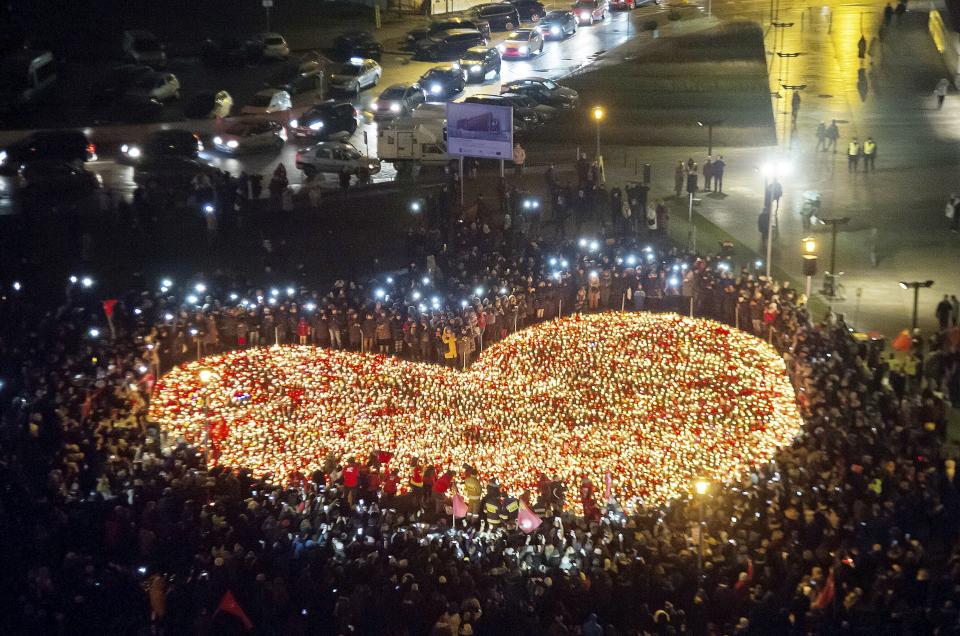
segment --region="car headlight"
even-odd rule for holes
[[[591,16],[592,15],[588,12],[582,12],[580,15],[580,19],[583,20],[589,20]]]
[[[529,47],[525,45],[520,47],[519,48],[519,52],[522,54],[527,54],[529,51]]]
[[[551,34],[552,34],[556,35],[560,33],[560,28],[557,26],[552,26],[550,29]]]
[[[221,137],[216,135],[213,139],[213,143],[216,145],[222,145],[223,141]]]
[[[232,140],[232,139],[227,141],[226,145],[228,148],[235,149],[239,146],[239,142],[236,140]]]
[[[141,151],[139,147],[135,145],[128,145],[124,144],[124,147],[122,147],[123,152],[129,157],[133,159],[139,158],[141,155]]]
[[[395,102],[391,103],[389,108],[391,112],[395,113],[399,113],[401,110],[401,106],[399,103]]]
[[[473,73],[477,73],[481,72],[482,68],[480,64],[475,64],[470,67],[470,71]]]
[[[295,128],[299,127],[299,123],[298,119],[292,119],[290,122],[290,126],[293,128]]]
[[[6,163],[8,159],[8,153],[5,151],[0,151],[0,165],[6,164]]]
[[[435,95],[438,95],[442,93],[442,87],[439,83],[435,83],[430,86],[430,92]]]
[[[322,121],[317,121],[310,124],[309,124],[308,128],[313,131],[317,131],[323,128],[324,124]]]
[[[368,169],[374,169],[378,166],[375,165],[377,164],[371,163],[369,164],[368,165]]]

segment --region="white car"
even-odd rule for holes
[[[242,108],[241,115],[260,115],[292,110],[292,102],[289,92],[278,89],[266,89],[256,93],[247,105]]]
[[[323,142],[313,146],[305,148],[296,154],[296,167],[300,169],[309,177],[319,173],[340,173],[345,171],[357,175],[365,174],[370,175],[378,173],[381,167],[378,159],[364,156],[351,144],[344,142]]]
[[[382,73],[382,68],[376,61],[369,59],[352,58],[347,63],[336,65],[330,69],[328,76],[331,89],[352,94],[358,94],[361,90],[378,85]]]
[[[279,149],[287,141],[287,132],[283,125],[265,118],[254,118],[236,122],[229,126],[222,132],[214,136],[212,140],[214,148],[221,153],[232,155],[248,152],[254,152]]]
[[[288,44],[283,36],[277,33],[268,32],[266,33],[259,33],[252,38],[252,42],[256,44],[260,48],[262,56],[266,58],[277,59],[285,59],[289,56],[290,52]]]
[[[140,77],[133,83],[127,92],[133,94],[156,99],[162,102],[179,98],[180,94],[180,83],[176,75],[168,72],[151,72]]]

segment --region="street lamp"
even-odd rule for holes
[[[847,224],[851,219],[848,217],[841,217],[832,219],[824,218],[819,219],[821,223],[831,226],[831,247],[830,268],[826,273],[824,279],[824,292],[829,298],[833,299],[836,294],[835,279],[837,275],[836,268],[836,254],[838,227]]]
[[[778,160],[765,163],[761,166],[761,170],[764,180],[764,200],[766,205],[769,180],[789,176],[792,171],[792,164],[786,160]],[[767,221],[766,244],[766,275],[769,279],[771,275],[772,259],[772,240],[774,224],[773,218],[774,214],[771,198],[769,207],[766,210],[768,216]]]
[[[803,261],[803,273],[806,278],[806,295],[809,303],[812,288],[812,277],[816,275],[818,259],[816,252],[817,246],[816,241],[811,235],[802,239]]]
[[[704,505],[706,496],[709,491],[710,483],[701,479],[694,482],[694,491],[699,501],[698,526],[698,546],[697,559],[698,581],[702,578],[703,552],[704,514]]]
[[[592,110],[592,116],[596,124],[596,156],[599,160],[600,154],[600,125],[605,116],[605,112],[602,106],[597,105]]]
[[[714,120],[710,121],[706,120],[696,122],[699,127],[706,127],[708,130],[708,156],[712,156],[712,141],[713,127],[721,124],[724,120]]]
[[[918,321],[918,308],[919,290],[922,288],[929,288],[933,286],[934,282],[933,280],[927,280],[925,281],[900,281],[899,284],[901,288],[905,290],[910,289],[914,290],[913,304],[912,323],[911,332],[917,329]]]

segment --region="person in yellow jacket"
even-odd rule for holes
[[[853,172],[858,172],[858,165],[861,152],[861,147],[857,139],[853,138],[848,145],[848,171]]]
[[[442,342],[447,345],[447,350],[444,355],[444,357],[448,364],[455,365],[457,358],[457,337],[449,327],[446,327],[441,338]]]
[[[870,172],[875,170],[875,161],[877,153],[877,143],[869,136],[863,144],[862,150],[864,161],[864,166],[865,172]]]
[[[466,471],[466,475],[464,483],[464,487],[468,508],[468,513],[472,516],[478,515],[480,511],[480,504],[483,494],[483,488],[475,469],[468,467]]]

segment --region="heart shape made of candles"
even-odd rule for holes
[[[201,445],[209,439],[215,463],[241,467],[280,481],[320,468],[329,452],[363,461],[371,451],[389,451],[405,484],[412,456],[458,472],[464,463],[476,467],[484,478],[496,477],[505,490],[517,494],[536,485],[539,472],[564,481],[573,494],[585,475],[600,485],[609,472],[613,497],[626,506],[656,505],[689,493],[696,479],[725,482],[768,460],[798,433],[802,423],[782,357],[764,341],[719,323],[670,314],[606,313],[565,318],[530,327],[484,349],[478,360],[464,372],[382,355],[362,354],[303,346],[266,347],[236,351],[177,367],[158,381],[149,414],[169,434]],[[200,369],[209,370],[208,384],[200,383]]]

